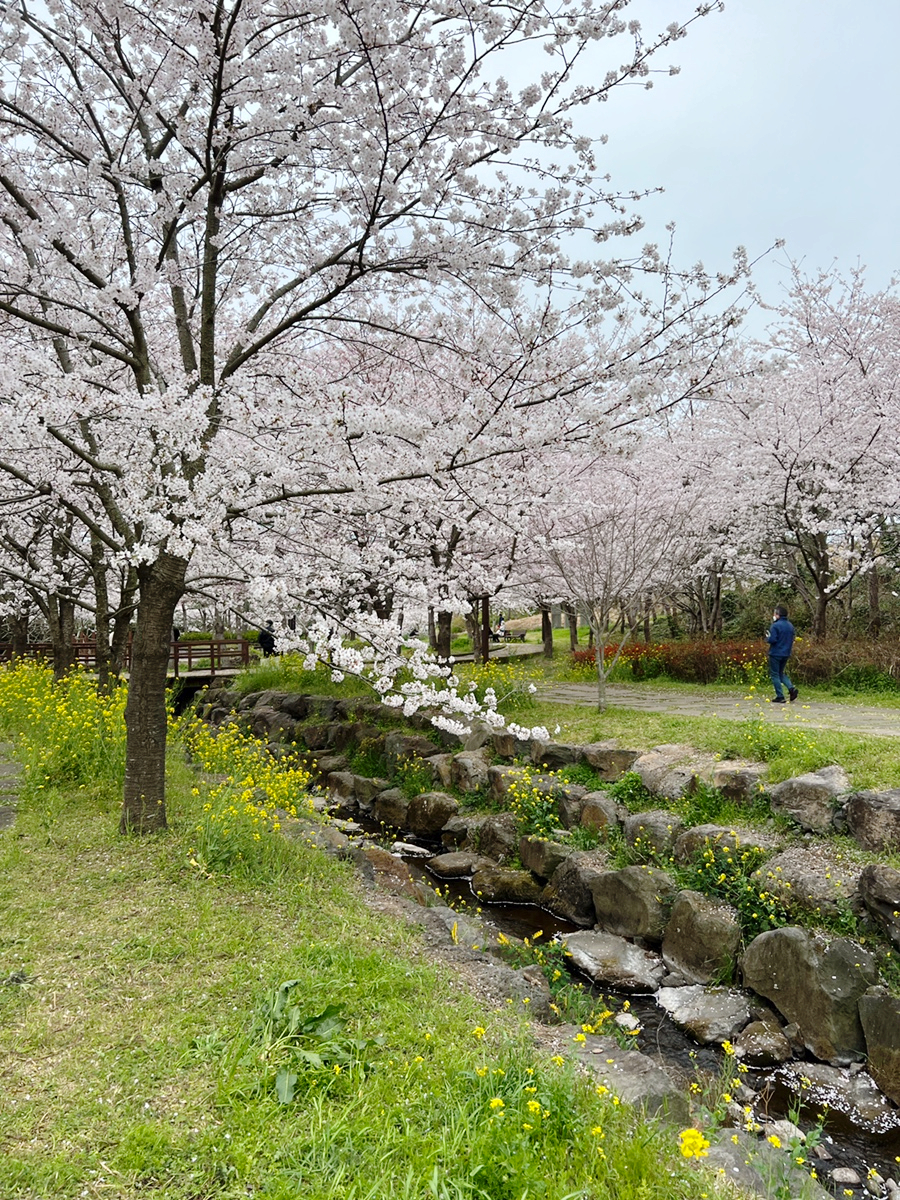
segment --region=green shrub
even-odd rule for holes
[[[394,771],[394,777],[396,784],[407,798],[411,799],[431,790],[434,785],[434,774],[431,765],[422,759],[414,757],[399,760]]]
[[[757,640],[715,639],[666,641],[649,644],[625,643],[613,677],[645,680],[663,677],[680,682],[709,684],[718,683],[760,687],[766,685],[768,678],[767,649],[761,635]],[[811,640],[801,636],[796,639],[790,665],[791,678],[800,686],[833,685],[839,694],[860,693],[900,694],[900,644],[896,640],[846,639]],[[586,679],[593,676],[595,668],[595,650],[586,649],[573,652],[570,659],[570,675]],[[610,644],[605,652],[610,659],[617,648]]]
[[[628,808],[630,812],[639,812],[650,808],[655,802],[655,797],[644,785],[639,775],[634,772],[626,772],[616,781],[606,789],[614,799]]]
[[[549,839],[559,824],[558,799],[540,782],[535,782],[534,773],[530,767],[519,769],[509,786],[506,803],[508,808],[516,817],[518,833],[522,836],[531,836]]]

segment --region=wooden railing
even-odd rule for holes
[[[176,677],[187,672],[204,672],[214,677],[217,671],[246,667],[250,660],[250,642],[245,639],[188,640],[172,641],[170,645],[170,673]],[[73,663],[88,670],[96,668],[96,642],[83,640],[73,643],[72,650]],[[52,642],[29,643],[25,650],[25,656],[30,658],[53,659]],[[0,643],[0,662],[10,661],[14,647],[10,643]],[[131,645],[126,648],[124,670],[131,669]]]

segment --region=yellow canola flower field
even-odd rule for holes
[[[125,756],[124,713],[127,691],[121,686],[108,695],[98,692],[95,681],[81,671],[72,671],[64,680],[54,681],[52,669],[41,661],[27,660],[0,668],[0,730],[15,739],[17,753],[26,767],[27,786],[35,791],[66,783],[81,786],[118,781],[123,777]]]
[[[174,733],[202,773],[193,792],[202,799],[202,817],[196,827],[197,843],[192,861],[195,866],[208,871],[231,871],[255,856],[252,844],[281,829],[282,813],[295,818],[301,810],[312,812],[312,801],[308,791],[312,775],[297,753],[287,754],[276,759],[270,755],[265,744],[232,724],[213,730],[196,716],[173,721]]]
[[[279,830],[283,813],[295,817],[301,809],[312,810],[309,788],[312,774],[296,753],[274,759],[264,743],[232,725],[213,730],[194,716],[170,717],[170,744],[179,753],[186,752],[200,770],[192,794],[199,803],[186,814],[187,821],[196,821],[193,865],[208,872],[251,872],[267,836]],[[56,788],[121,788],[125,767],[125,709],[128,690],[124,682],[107,695],[98,691],[96,681],[79,669],[56,681],[49,665],[27,659],[0,668],[0,733],[14,741],[16,755],[25,765],[25,788],[35,795],[46,795]]]

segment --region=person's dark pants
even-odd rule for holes
[[[769,673],[777,698],[784,698],[784,690],[791,691],[794,686],[785,671],[788,657],[769,655]]]

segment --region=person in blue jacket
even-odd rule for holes
[[[798,698],[798,691],[786,673],[786,664],[791,654],[795,635],[795,628],[788,619],[788,610],[782,605],[777,605],[773,614],[773,622],[766,637],[769,648],[769,671],[775,692],[773,703],[784,704],[786,700],[783,689],[787,689],[788,699],[792,702]]]

